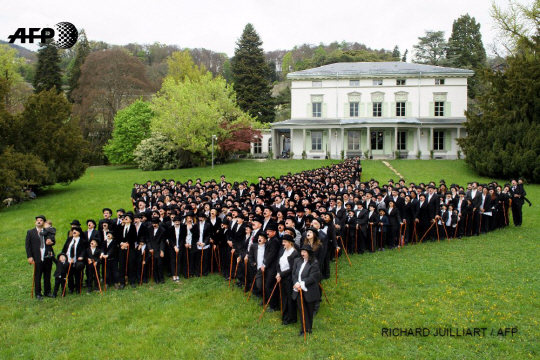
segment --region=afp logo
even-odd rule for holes
[[[54,29],[50,28],[18,28],[14,34],[9,36],[8,37],[10,43],[14,43],[18,39],[25,44],[27,39],[29,43],[34,43],[34,40],[38,39],[40,43],[45,43],[48,39],[53,39],[54,43],[58,48],[65,49],[71,48],[77,42],[78,36],[78,30],[74,25],[68,22],[60,22],[54,26]]]

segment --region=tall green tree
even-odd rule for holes
[[[245,27],[241,36],[236,45],[235,54],[231,62],[231,67],[238,104],[241,109],[257,119],[261,122],[273,122],[275,115],[274,102],[271,95],[271,87],[268,77],[268,66],[264,56],[264,51],[262,47],[262,42],[258,34],[255,30],[252,24],[248,23]]]
[[[35,93],[39,93],[44,90],[50,90],[55,88],[58,93],[62,91],[61,80],[60,58],[58,50],[53,41],[49,41],[40,44],[40,48],[37,55],[38,61],[36,72],[33,83]]]
[[[283,79],[285,79],[288,73],[292,70],[294,70],[294,66],[292,56],[292,54],[289,50],[284,56],[282,60],[282,67],[281,65],[282,71],[282,75]]]
[[[414,62],[424,64],[441,66],[445,63],[448,44],[444,36],[444,31],[438,31],[426,30],[425,35],[418,38],[419,40],[418,44],[413,45],[414,51]]]
[[[114,118],[114,129],[111,138],[108,143],[104,148],[105,155],[108,157],[109,162],[116,164],[132,163],[134,160],[133,152],[142,140],[149,138],[151,134],[150,129],[150,125],[154,114],[149,103],[142,100],[138,100],[129,106],[119,111]]]
[[[392,52],[392,56],[396,61],[400,61],[401,59],[401,54],[398,45],[396,45],[393,50]]]
[[[509,44],[513,43],[512,53],[507,59],[507,64],[504,70],[494,72],[490,69],[483,69],[480,77],[487,90],[478,100],[479,111],[468,111],[465,126],[469,136],[457,140],[466,155],[466,162],[482,175],[499,178],[508,178],[521,176],[536,183],[540,182],[540,96],[540,17],[540,1],[536,0],[529,8],[524,7],[512,8],[510,12],[494,12],[495,23],[507,38]],[[529,28],[516,31],[517,27],[509,26],[518,18],[520,25],[529,24]]]
[[[75,49],[76,55],[68,74],[68,89],[67,96],[69,100],[73,103],[72,93],[78,86],[82,71],[81,69],[87,57],[91,51],[90,45],[87,39],[85,31],[82,29]]]
[[[187,49],[181,52],[174,52],[171,56],[167,58],[168,72],[168,76],[174,79],[178,82],[183,82],[187,77],[193,81],[198,80],[201,76],[207,72],[205,66],[201,64],[202,65],[197,66],[194,62],[189,50]]]

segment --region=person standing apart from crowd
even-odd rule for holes
[[[55,245],[54,241],[50,239],[46,239],[40,234],[43,229],[46,219],[44,215],[38,215],[35,219],[35,227],[27,231],[25,245],[28,263],[35,266],[34,273],[34,287],[37,300],[43,300],[41,284],[41,280],[43,277],[45,296],[52,297],[51,286],[52,258],[45,258],[46,247]]]

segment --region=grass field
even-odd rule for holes
[[[254,301],[247,302],[239,289],[229,290],[226,282],[217,276],[212,276],[118,291],[109,291],[105,294],[76,295],[39,302],[30,298],[32,267],[28,265],[24,248],[25,231],[33,226],[34,215],[43,214],[52,219],[60,234],[65,234],[72,220],[100,219],[102,207],[130,207],[130,191],[133,183],[164,178],[177,180],[218,178],[223,172],[229,181],[255,181],[258,175],[278,175],[323,166],[330,161],[244,161],[208,168],[150,172],[143,172],[131,167],[90,167],[82,179],[68,186],[57,186],[39,199],[0,212],[0,358],[52,358],[56,359],[77,358],[246,358],[257,359],[290,357],[295,358],[513,358],[517,359],[540,358],[539,245],[540,217],[537,210],[540,185],[527,185],[528,198],[535,204],[532,208],[524,207],[524,222],[521,228],[510,227],[484,236],[407,247],[402,251],[389,251],[352,257],[353,268],[342,257],[339,261],[339,285],[332,280],[323,283],[332,305],[323,304],[314,322],[314,333],[305,344],[298,335],[299,325],[282,326],[277,313],[266,313],[261,323],[256,323],[262,308]],[[464,183],[471,180],[485,180],[466,167],[463,161],[398,161],[390,162],[408,181],[440,181]],[[426,327],[433,333],[437,328],[487,328],[485,337],[383,337],[380,330],[385,327],[411,328]],[[376,178],[383,183],[398,177],[380,161],[364,161],[364,178]],[[517,327],[518,333],[513,336],[496,336],[499,328]],[[66,240],[59,235],[57,249]]]

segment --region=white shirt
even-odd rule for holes
[[[180,230],[180,226],[175,226],[175,231],[176,247],[180,246],[179,245]]]
[[[192,240],[192,234],[190,230],[188,230],[187,233],[186,240],[186,244],[189,244],[187,245],[191,246]]]
[[[301,289],[304,291],[308,291],[305,285],[305,282],[301,279],[301,275],[304,269],[306,264],[307,264],[307,260],[304,259],[304,261],[301,266],[300,269],[298,278],[298,282],[301,286]],[[299,291],[295,289],[297,288],[293,288],[294,291],[298,292]]]
[[[38,235],[40,238],[40,251],[41,261],[44,261],[45,247],[46,244],[45,243],[46,241],[41,234],[41,230],[36,227],[37,233],[38,231]],[[42,248],[41,245],[41,240],[43,237],[43,242],[44,246]]]
[[[292,246],[289,250],[285,250],[283,254],[280,258],[279,262],[280,268],[281,273],[290,269],[290,265],[288,259],[288,258],[293,251],[296,250]]]
[[[71,256],[71,250],[73,247],[73,250],[76,257],[76,249],[78,242],[80,238],[73,238],[71,243],[67,250],[68,263],[69,261],[70,263],[72,259]],[[74,261],[76,261],[76,258],[73,258]]]
[[[204,228],[205,222],[200,222],[199,225],[200,229],[199,233],[200,233],[199,237],[199,241],[197,242],[203,243]],[[209,244],[204,246],[204,249],[208,249],[210,246]],[[203,248],[199,245],[197,245],[197,249],[200,250]]]

